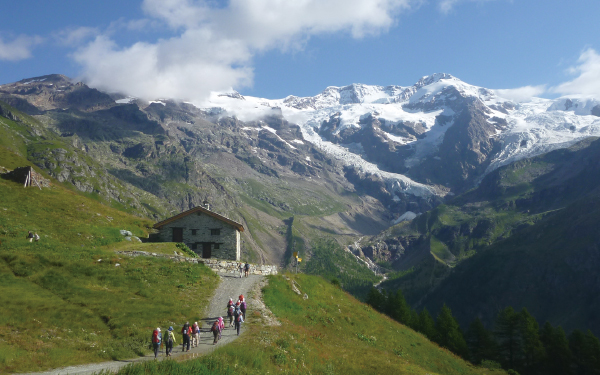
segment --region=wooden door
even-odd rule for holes
[[[176,242],[179,243],[183,242],[183,228],[172,228],[173,232],[172,242]]]
[[[202,258],[211,258],[211,243],[203,243],[202,254]]]

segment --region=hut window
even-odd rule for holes
[[[211,235],[220,235],[220,229],[211,229]]]
[[[192,235],[196,235],[197,233],[197,229],[193,229],[191,230],[192,234]]]
[[[219,243],[215,243],[214,245],[214,249],[216,250],[220,249],[220,244]]]

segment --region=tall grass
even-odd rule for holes
[[[375,311],[321,277],[305,275],[287,275],[296,281],[302,292],[308,295],[307,300],[293,292],[289,281],[282,276],[269,276],[269,284],[264,290],[264,300],[281,322],[281,327],[265,326],[259,313],[249,310],[247,332],[238,340],[218,349],[208,356],[182,363],[170,361],[148,364],[140,364],[121,370],[119,374],[266,374],[463,374],[504,374],[502,370],[492,370],[476,367],[432,343],[423,336]]]
[[[165,259],[120,257],[114,251],[123,239],[119,230],[126,229],[139,236],[144,236],[151,222],[110,208],[55,184],[50,189],[25,188],[19,183],[0,179],[0,372],[24,372],[113,359],[126,359],[147,353],[151,328],[182,324],[185,320],[199,319],[218,278],[212,271],[202,265],[175,263]],[[25,238],[28,230],[35,231],[41,236],[40,242],[30,242]],[[170,253],[178,249],[171,245]]]

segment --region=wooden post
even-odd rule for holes
[[[30,172],[33,182],[35,182],[35,183],[38,187],[41,191],[42,189],[40,185],[34,177],[35,176],[31,173],[31,169]]]

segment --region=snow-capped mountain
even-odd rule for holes
[[[289,96],[283,99],[273,100],[243,96],[236,93],[216,94],[202,107],[218,107],[220,115],[234,115],[241,119],[258,119],[262,116],[279,114],[290,122],[300,125],[305,138],[359,173],[375,175],[384,180],[390,192],[423,196],[434,194],[442,196],[448,192],[460,192],[473,186],[487,173],[510,162],[568,146],[588,136],[600,136],[600,101],[594,98],[574,97],[551,99],[534,98],[528,103],[517,103],[499,96],[492,90],[468,84],[448,74],[440,73],[422,78],[412,86],[376,86],[357,84],[341,87],[329,87],[314,97]]]

